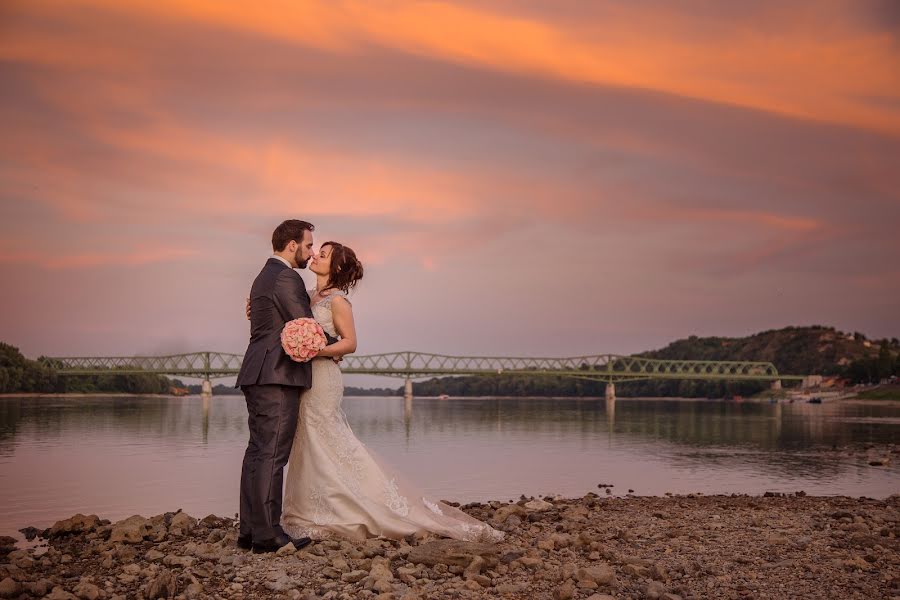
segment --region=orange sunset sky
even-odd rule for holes
[[[452,354],[559,355],[638,352],[687,335],[740,335],[787,325],[826,324],[876,337],[900,335],[900,4],[892,0],[823,0],[815,2],[488,0],[451,2],[160,0],[3,1],[0,5],[0,282],[0,338],[31,356],[245,350],[248,333],[242,300],[269,251],[270,230],[285,217],[314,221],[317,241],[336,239],[356,248],[368,270],[354,300],[362,354],[410,349]]]

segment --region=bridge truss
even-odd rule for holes
[[[457,375],[514,375],[571,377],[612,383],[625,381],[655,379],[733,380],[758,381],[802,380],[804,376],[780,374],[771,362],[670,360],[609,354],[556,358],[524,357],[478,357],[452,356],[407,351],[368,355],[347,355],[340,366],[345,374],[368,374],[413,379]],[[59,372],[65,375],[130,374],[155,374],[210,379],[238,375],[243,355],[212,351],[161,356],[105,357],[58,357],[44,359]]]

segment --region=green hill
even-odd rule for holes
[[[874,342],[857,333],[852,334],[844,333],[830,327],[811,326],[807,327],[790,327],[762,332],[743,338],[709,337],[700,338],[695,336],[673,342],[664,348],[639,354],[647,357],[665,359],[728,360],[746,360],[772,362],[781,373],[792,374],[847,375],[847,371],[854,362],[876,358],[883,344],[894,357],[900,349],[897,339]]]
[[[900,371],[900,343],[897,339],[872,341],[859,333],[843,333],[831,327],[809,326],[771,330],[740,338],[693,336],[675,341],[661,349],[640,353],[644,357],[677,360],[740,360],[772,362],[781,374],[840,376],[855,382],[877,381]],[[413,384],[416,395],[525,395],[602,396],[605,390],[604,383],[560,378],[529,378],[511,375],[502,377],[450,377]],[[766,390],[768,384],[752,382],[709,382],[689,380],[651,380],[617,383],[617,396],[727,397],[734,395],[751,395]]]

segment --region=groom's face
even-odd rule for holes
[[[305,268],[312,255],[313,237],[312,232],[308,230],[304,230],[304,236],[295,253],[295,261],[300,269]]]

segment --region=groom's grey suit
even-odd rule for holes
[[[251,536],[254,543],[270,540],[284,534],[280,524],[282,508],[283,470],[288,461],[297,424],[301,390],[311,386],[311,363],[296,363],[286,355],[281,346],[280,335],[286,322],[303,317],[312,317],[309,297],[300,274],[275,257],[268,260],[252,285],[250,297],[250,314],[251,336],[236,383],[244,393],[247,403],[250,438],[243,462],[240,497],[240,536]]]

